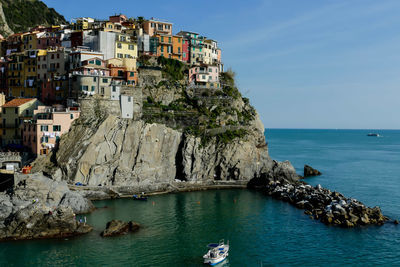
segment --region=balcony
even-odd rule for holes
[[[168,38],[165,38],[168,40],[161,41],[161,39],[159,43],[164,45],[168,45],[172,46],[172,42],[170,42],[169,43]]]

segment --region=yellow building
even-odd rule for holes
[[[20,52],[18,53],[14,53],[9,56],[8,74],[8,78],[9,96],[14,97],[18,97],[23,96],[24,93],[20,94],[24,91],[23,85],[24,87],[24,73],[25,69],[24,64],[25,53],[24,52]]]
[[[121,33],[122,27],[122,25],[120,23],[116,22],[111,22],[109,21],[105,23],[104,27],[104,31],[107,32],[112,32]]]
[[[30,32],[26,34],[24,34],[22,38],[23,42],[23,50],[21,51],[29,50],[33,50],[37,49],[37,34],[40,32],[38,31],[33,31],[35,32]]]
[[[26,97],[33,98],[38,96],[37,81],[37,50],[28,50],[24,59],[24,63],[23,65],[24,69],[23,76],[23,91],[19,92],[21,97]]]
[[[2,106],[1,121],[1,142],[3,146],[9,144],[21,144],[22,142],[21,131],[20,126],[24,119],[32,118],[34,110],[41,104],[37,99],[27,98],[17,98],[8,102]]]
[[[124,65],[127,69],[134,70],[136,70],[136,60],[138,56],[138,51],[137,44],[132,36],[124,34],[118,34],[117,37],[115,45],[115,58],[123,59]]]
[[[77,31],[88,30],[93,22],[94,24],[94,19],[92,18],[87,17],[83,17],[81,18],[75,19],[75,23],[74,21],[71,25],[73,30]]]

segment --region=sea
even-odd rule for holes
[[[389,223],[382,226],[359,227],[348,229],[325,225],[318,221],[311,219],[300,210],[287,203],[275,200],[259,192],[245,189],[230,189],[168,194],[151,196],[147,202],[124,199],[96,201],[97,210],[86,216],[88,223],[94,226],[94,231],[84,236],[58,240],[45,240],[6,242],[0,243],[0,266],[193,266],[203,266],[202,257],[207,250],[206,245],[211,242],[217,242],[221,239],[229,240],[230,250],[228,260],[216,266],[308,266],[400,266],[400,226]],[[323,172],[321,176],[305,179],[312,185],[320,184],[324,187],[341,192],[346,196],[358,199],[369,206],[380,206],[385,216],[400,220],[400,131],[392,130],[326,130],[266,129],[266,137],[271,157],[280,161],[289,160],[301,175],[305,163]],[[138,232],[118,237],[102,238],[100,233],[111,219],[134,220],[143,226]],[[368,132],[380,133],[380,137],[367,137]]]

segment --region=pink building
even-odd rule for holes
[[[218,88],[220,87],[219,80],[219,70],[217,66],[214,66],[203,65],[195,67],[189,69],[189,82],[191,85],[195,85],[207,87],[214,87]]]
[[[51,107],[47,106],[40,106],[35,110],[33,119],[24,121],[21,132],[22,132],[23,145],[30,148],[32,152],[37,155],[42,155],[47,154],[56,146],[57,142],[64,133],[68,132],[73,121],[80,116],[80,112],[79,108],[65,108],[60,105]]]
[[[182,61],[189,63],[190,62],[189,45],[189,39],[185,37],[183,37],[182,40]]]

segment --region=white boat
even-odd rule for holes
[[[206,264],[215,265],[223,261],[227,258],[229,249],[229,240],[227,244],[225,244],[223,239],[218,242],[220,243],[212,243],[207,245],[208,249],[209,249],[207,253],[203,256],[204,262]]]

